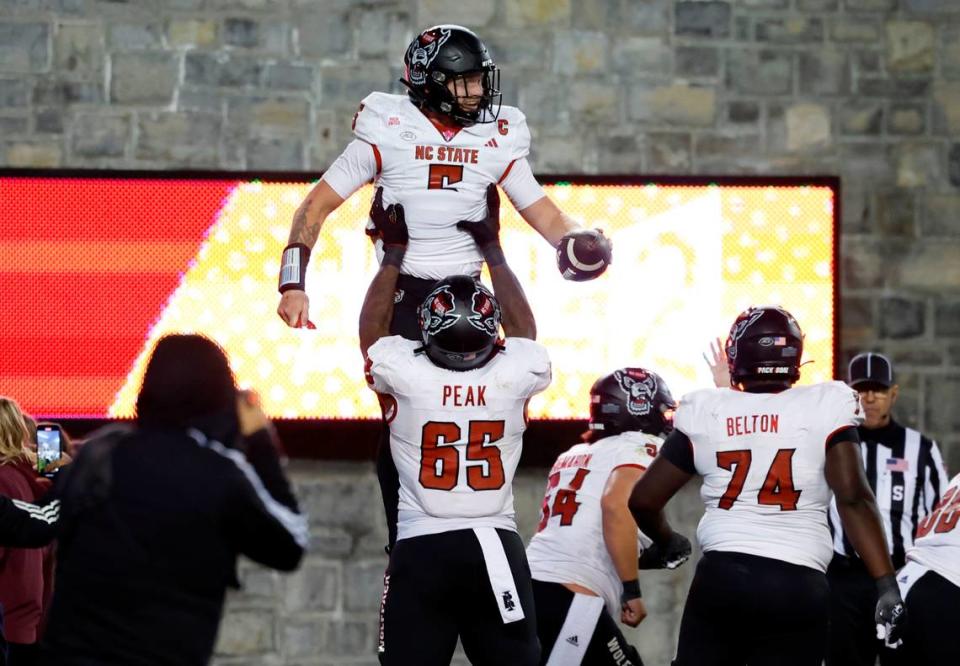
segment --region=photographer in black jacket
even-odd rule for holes
[[[63,469],[52,493],[60,501],[58,561],[54,597],[41,647],[41,663],[48,666],[161,665],[193,666],[207,663],[212,653],[227,587],[236,584],[236,561],[239,554],[278,570],[297,568],[307,542],[307,526],[280,466],[270,423],[249,394],[238,392],[225,354],[215,343],[198,335],[170,335],[159,340],[147,367],[137,403],[136,428],[113,431],[88,442],[72,465]]]

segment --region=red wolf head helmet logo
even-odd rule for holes
[[[452,326],[459,320],[461,315],[454,313],[455,305],[454,296],[447,286],[441,286],[429,295],[422,304],[419,316],[421,329],[432,335]]]
[[[469,322],[477,328],[493,336],[498,335],[501,316],[499,304],[484,286],[478,283],[472,298],[472,315],[468,317]]]
[[[630,413],[637,416],[646,416],[653,410],[653,399],[657,392],[657,384],[654,377],[642,370],[617,370],[614,374],[621,388],[627,397],[627,408]]]

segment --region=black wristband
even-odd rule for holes
[[[406,246],[400,245],[388,245],[384,244],[383,249],[384,255],[381,261],[381,266],[394,266],[399,269],[402,263],[406,250]]]
[[[638,579],[634,579],[629,581],[623,581],[622,584],[621,603],[625,603],[634,599],[637,599],[642,597]]]
[[[505,257],[500,244],[498,243],[492,243],[481,248],[481,252],[485,260],[489,267],[494,267],[505,263]]]
[[[896,589],[898,595],[900,594],[899,587],[895,574],[890,574],[877,578],[875,581],[879,597],[888,592]]]
[[[287,246],[283,251],[278,289],[280,293],[295,289],[305,291],[305,275],[311,252],[310,248],[301,243],[295,243]]]

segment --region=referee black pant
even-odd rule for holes
[[[540,654],[536,617],[529,569],[522,540],[516,532],[497,529],[513,578],[525,619],[507,623],[503,622],[498,601],[494,595],[481,546],[473,530],[467,529],[402,539],[394,545],[384,579],[379,640],[379,659],[382,666],[449,666],[459,637],[469,661],[476,666],[537,666]]]
[[[957,622],[957,614],[960,607],[960,588],[933,571],[928,571],[913,584],[905,598],[908,616],[903,645],[897,652],[902,652],[903,664],[930,666],[957,666],[960,662],[960,629]]]
[[[697,567],[682,617],[677,657],[673,666],[820,666],[826,649],[829,589],[824,574],[812,568],[788,563],[775,559],[732,552],[711,551],[704,554]]]
[[[410,340],[421,341],[421,331],[419,323],[419,307],[436,284],[437,280],[417,278],[401,274],[398,279],[395,294],[393,315],[390,326],[390,335],[399,335]],[[399,493],[399,478],[397,469],[391,456],[389,426],[384,423],[378,445],[376,467],[388,530],[388,551],[396,541]]]
[[[835,554],[828,568],[827,577],[830,587],[830,624],[829,641],[826,666],[874,666],[879,655],[881,666],[915,666],[910,662],[904,661],[903,651],[886,648],[882,640],[876,638],[875,610],[878,597],[875,580],[869,573],[860,558]]]
[[[588,637],[561,637],[560,633],[567,618],[568,611],[575,597],[575,593],[568,589],[563,584],[533,580],[533,592],[537,610],[537,630],[542,650],[540,662],[541,666],[547,663],[556,641],[573,639],[589,641],[581,666],[643,666],[642,660],[634,647],[628,643],[618,625],[605,608],[601,611],[592,635]]]

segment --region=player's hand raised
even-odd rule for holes
[[[500,205],[499,192],[496,184],[489,184],[486,191],[487,214],[485,218],[475,221],[464,220],[457,223],[457,228],[470,234],[482,252],[486,253],[487,249],[493,246],[499,247],[500,243],[499,239],[500,223],[499,215]]]
[[[902,642],[901,638],[907,621],[906,609],[894,574],[890,574],[877,580],[878,598],[875,613],[875,620],[877,631],[877,638],[883,641],[888,648],[897,648]]]
[[[705,351],[703,354],[704,359],[707,363],[714,380],[714,385],[718,388],[731,388],[731,381],[727,359],[723,341],[719,337],[710,343],[710,357]]]
[[[373,200],[370,212],[370,217],[374,226],[373,230],[367,230],[368,235],[381,239],[386,249],[390,247],[401,248],[406,248],[409,241],[409,236],[403,206],[399,204],[391,204],[384,208],[383,203],[383,188],[378,186]]]

